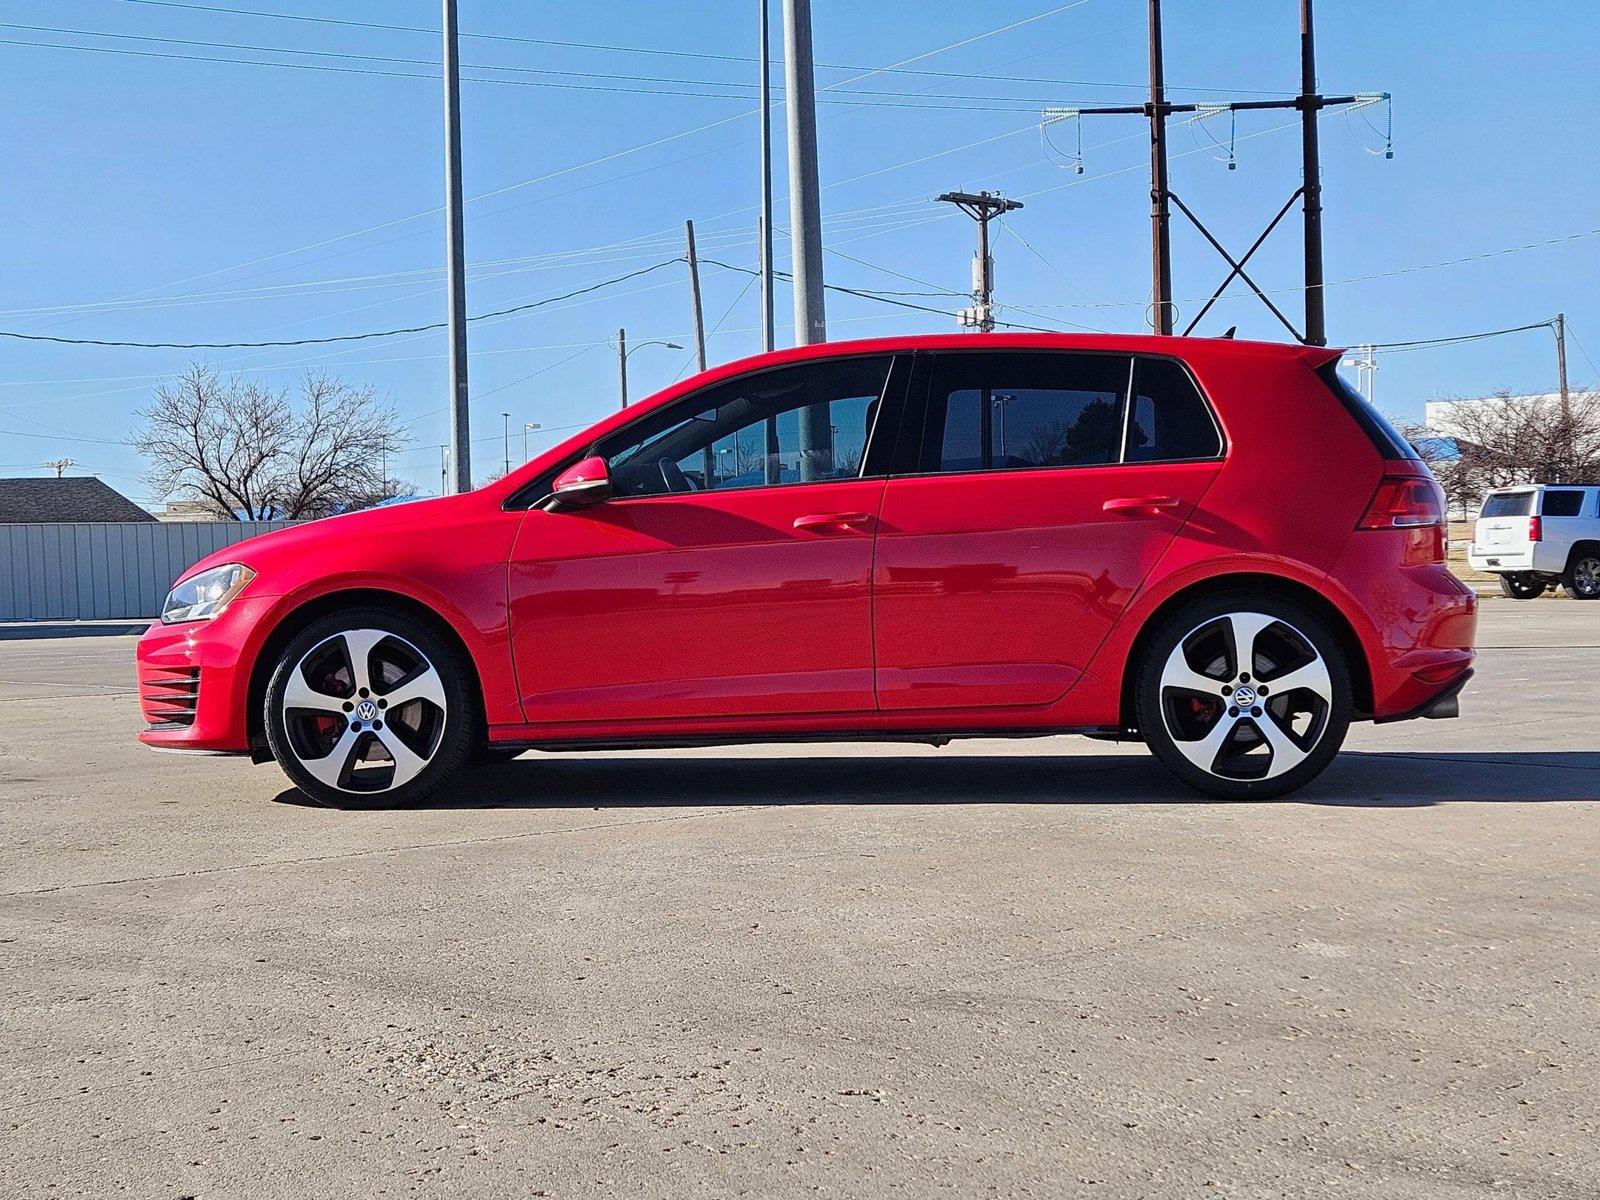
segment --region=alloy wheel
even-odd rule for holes
[[[282,693],[281,714],[290,749],[301,767],[322,785],[343,792],[371,795],[400,789],[424,770],[440,748],[448,709],[441,672],[415,644],[387,630],[364,628],[336,632],[312,646],[289,671]]]
[[[1574,590],[1587,599],[1600,597],[1600,557],[1586,556],[1573,563],[1572,576]]]
[[[1159,680],[1161,717],[1177,751],[1202,772],[1231,781],[1271,780],[1293,769],[1313,753],[1327,728],[1335,694],[1328,666],[1313,641],[1282,618],[1248,610],[1207,619],[1178,641],[1164,665]]]

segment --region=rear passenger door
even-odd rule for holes
[[[1217,474],[1223,450],[1222,434],[1188,371],[1176,360],[1061,351],[990,350],[919,353],[895,467],[882,500],[874,577],[874,626],[878,704],[886,710],[1037,706],[1056,701],[1074,684],[1118,616]]]

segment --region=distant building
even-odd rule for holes
[[[1548,412],[1552,418],[1560,412],[1560,393],[1543,393],[1509,396],[1495,396],[1425,402],[1424,424],[1428,433],[1446,438],[1457,436],[1463,421],[1471,422],[1466,414],[1472,409],[1495,405],[1505,405],[1508,401],[1520,405],[1527,405],[1537,412]]]
[[[87,476],[0,478],[0,524],[43,523],[153,522],[156,518],[97,478]]]
[[[165,523],[188,522],[210,522],[235,519],[231,514],[220,514],[213,502],[202,500],[179,500],[167,502],[163,509],[155,514],[156,519]]]

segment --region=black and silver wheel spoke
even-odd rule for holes
[[[1326,662],[1310,640],[1279,618],[1257,612],[1241,612],[1210,619],[1179,640],[1164,665],[1160,681],[1162,715],[1176,749],[1198,769],[1226,779],[1261,780],[1278,777],[1306,760],[1321,738],[1333,700],[1333,685]]]
[[[439,671],[415,645],[383,629],[355,629],[334,634],[309,650],[288,674],[281,705],[290,745],[302,767],[323,785],[343,791],[372,793],[400,788],[424,771],[440,743],[447,709],[445,686]]]

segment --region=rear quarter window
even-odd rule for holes
[[[1494,493],[1486,497],[1481,514],[1483,518],[1511,517],[1532,515],[1535,492]]]
[[[1547,489],[1543,494],[1542,515],[1548,517],[1576,517],[1580,515],[1586,495],[1583,490],[1573,489]]]
[[[1317,369],[1316,374],[1341,402],[1375,447],[1388,460],[1416,460],[1420,457],[1416,451],[1382,414],[1378,412],[1352,384],[1338,373],[1336,359]]]

